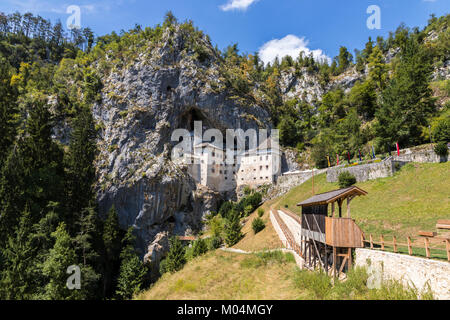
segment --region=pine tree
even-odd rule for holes
[[[32,235],[31,214],[27,207],[22,214],[18,225],[15,229],[14,235],[10,236],[3,251],[4,259],[4,268],[1,273],[0,288],[0,299],[15,300],[32,299],[38,285],[37,281],[37,268],[35,258],[37,249],[32,239]]]
[[[48,282],[45,288],[45,299],[54,300],[63,300],[80,299],[80,292],[77,290],[70,290],[67,286],[67,281],[68,277],[67,268],[73,265],[77,265],[77,259],[75,251],[73,247],[72,241],[64,223],[61,223],[52,235],[55,239],[55,243],[43,265],[43,274],[48,278]]]
[[[241,240],[243,235],[241,231],[242,227],[240,222],[239,213],[234,210],[233,210],[228,221],[226,222],[225,229],[225,242],[229,248],[230,247],[233,246]]]
[[[165,271],[170,272],[176,272],[182,269],[186,262],[185,249],[180,239],[176,237],[172,237],[169,241],[170,245],[170,249],[164,262],[165,266]]]
[[[28,114],[25,131],[11,149],[3,167],[0,177],[0,244],[4,242],[7,236],[14,230],[13,226],[17,224],[18,218],[23,211],[26,203],[29,205],[32,223],[36,224],[46,215],[48,206],[52,202],[60,203],[64,202],[64,189],[63,185],[64,171],[62,159],[63,155],[62,151],[51,138],[51,117],[44,100],[29,101],[26,107]]]
[[[435,104],[429,84],[432,70],[431,62],[424,49],[413,36],[406,40],[405,44],[402,48],[400,62],[397,67],[393,78],[382,93],[381,98],[381,105],[376,114],[378,121],[376,128],[377,135],[379,136],[381,146],[387,151],[397,142],[403,147],[420,144],[422,142],[421,131],[421,126],[426,125],[427,119],[435,110]]]
[[[376,85],[377,89],[384,90],[387,79],[387,69],[381,49],[377,46],[373,48],[372,54],[368,58],[369,73],[369,77]]]
[[[123,248],[120,255],[121,259],[120,271],[118,280],[116,294],[123,299],[129,299],[131,298],[142,289],[147,270],[134,249],[134,238],[132,234],[132,228],[129,228],[127,233],[123,241]]]
[[[16,102],[17,96],[17,92],[14,87],[11,86],[11,68],[8,62],[4,58],[0,56],[0,125],[0,168],[2,165],[6,158],[7,152],[10,147],[13,143],[15,136],[15,132],[17,113],[17,107]]]
[[[67,174],[66,182],[67,198],[67,211],[71,214],[66,219],[72,233],[76,222],[80,220],[83,211],[93,206],[96,201],[95,196],[94,185],[96,177],[94,162],[96,156],[97,150],[95,138],[96,134],[92,113],[88,107],[82,106],[77,116],[73,121],[73,131],[71,135],[71,139],[69,149],[66,160]]]
[[[102,237],[104,246],[104,269],[103,288],[103,292],[105,296],[110,296],[115,285],[115,281],[114,277],[118,272],[120,265],[120,255],[121,249],[122,233],[119,226],[119,222],[117,212],[114,206],[110,210],[107,218],[104,224]]]
[[[77,226],[77,233],[74,240],[75,250],[82,264],[81,268],[83,276],[83,283],[82,292],[83,298],[88,299],[95,298],[98,293],[100,275],[98,273],[100,262],[99,255],[96,249],[96,237],[99,229],[96,211],[92,208],[88,208],[83,210],[79,220],[76,224]]]

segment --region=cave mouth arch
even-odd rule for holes
[[[194,132],[194,122],[197,121],[202,121],[203,128],[211,128],[211,123],[208,119],[198,108],[193,107],[191,108],[181,115],[179,123],[179,128],[182,129],[186,129],[190,132]]]

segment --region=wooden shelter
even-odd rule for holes
[[[318,265],[328,273],[330,271],[336,276],[346,269],[349,270],[352,265],[352,249],[363,247],[363,234],[360,228],[351,217],[350,212],[350,203],[355,197],[360,196],[367,195],[367,192],[355,186],[347,188],[333,191],[316,195],[296,205],[302,207],[302,229],[301,234],[303,255],[306,263],[310,268],[314,268]],[[342,217],[344,203],[346,203],[346,217]]]

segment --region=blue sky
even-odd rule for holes
[[[275,54],[296,53],[301,50],[312,52],[318,57],[333,57],[337,55],[341,45],[346,46],[352,53],[355,48],[362,49],[369,36],[375,39],[379,35],[386,37],[389,31],[394,31],[402,21],[408,26],[425,26],[431,13],[441,16],[450,12],[450,0],[277,0],[125,0],[39,0],[0,0],[0,11],[10,13],[17,10],[23,13],[29,11],[55,21],[59,18],[64,24],[70,15],[65,12],[70,5],[78,5],[81,9],[81,23],[83,27],[89,26],[99,35],[131,28],[136,23],[146,26],[153,26],[162,21],[165,12],[171,10],[179,20],[191,19],[201,29],[211,36],[212,42],[222,48],[237,42],[242,53],[252,53],[264,49],[268,60]],[[365,12],[370,5],[377,5],[381,10],[381,29],[369,30],[365,24],[370,15]]]

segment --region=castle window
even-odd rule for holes
[[[269,166],[267,164],[266,169],[269,170]]]
[[[225,170],[224,172],[225,176],[227,174],[227,170]]]
[[[215,169],[213,167],[211,170],[212,173],[215,173]]]
[[[215,152],[212,152],[212,157],[215,157]]]
[[[260,171],[264,170],[263,169],[263,166],[260,166]]]
[[[269,156],[266,156],[266,160],[269,160]]]
[[[219,173],[222,174],[222,170],[220,170]]]
[[[228,177],[225,177],[225,180],[228,180]]]

